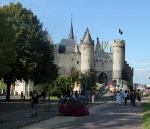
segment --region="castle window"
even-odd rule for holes
[[[85,46],[84,49],[85,51]]]
[[[77,61],[77,64],[79,64],[79,61]]]

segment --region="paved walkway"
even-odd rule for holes
[[[110,101],[104,104],[100,104],[101,101],[99,100],[95,106],[91,106],[89,109],[90,111],[90,115],[81,117],[61,116],[57,116],[28,126],[21,128],[22,129],[80,129],[111,129],[131,129],[135,128],[138,129],[142,129],[142,122],[141,124],[142,116],[142,106],[131,106],[129,102],[128,101],[128,105],[121,104],[123,105],[119,106],[115,104],[117,103]],[[102,97],[104,98],[102,99],[106,99],[109,97],[106,95]],[[145,99],[147,98],[142,98]]]
[[[105,95],[98,99],[95,103],[87,105],[89,106],[90,115],[81,117],[62,116],[58,116],[58,107],[57,102],[53,101],[50,106],[50,111],[45,111],[45,107],[45,103],[41,103],[39,107],[39,116],[35,118],[30,118],[31,115],[30,102],[24,102],[0,103],[0,129],[57,129],[61,128],[62,129],[74,129],[78,128],[83,129],[110,129],[108,128],[115,129],[126,129],[128,128],[132,129],[134,128],[138,129],[142,129],[141,121],[142,117],[142,109],[141,105],[139,106],[134,107],[128,104],[127,106],[124,105],[118,106],[113,102],[109,101],[110,99],[107,93]],[[23,108],[18,108],[18,107],[22,107]],[[47,106],[46,108],[48,108],[48,104]],[[142,98],[145,99],[147,98]]]

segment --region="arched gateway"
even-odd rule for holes
[[[107,75],[106,74],[102,72],[103,73],[99,74],[98,79],[98,83],[103,83],[107,84]]]

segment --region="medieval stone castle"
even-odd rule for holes
[[[71,74],[72,69],[80,71],[82,73],[90,73],[95,74],[96,78],[95,78],[97,83],[109,83],[113,85],[120,85],[123,80],[127,81],[133,84],[133,70],[125,60],[125,42],[126,41],[117,39],[110,42],[110,52],[106,52],[105,53],[104,48],[106,44],[100,44],[99,38],[97,38],[95,44],[91,37],[90,32],[87,27],[84,35],[82,40],[81,40],[79,45],[74,37],[73,28],[72,21],[70,31],[68,38],[69,39],[62,39],[59,44],[54,44],[54,43],[49,35],[48,34],[48,38],[50,41],[54,46],[54,61],[57,65],[59,69],[59,73],[62,75],[67,75]],[[22,90],[25,95],[29,91],[33,90],[33,82],[30,83],[32,84],[27,85],[23,82],[17,81],[11,90],[12,94],[21,93]]]
[[[70,31],[68,38],[69,39],[62,39],[59,44],[55,44],[54,48],[55,56],[55,65],[56,63],[59,69],[59,73],[62,75],[69,75],[71,71],[71,69],[74,69],[79,71],[82,73],[94,73],[96,76],[96,82],[101,83],[121,84],[122,80],[129,81],[132,85],[133,83],[133,70],[125,60],[125,41],[123,40],[118,39],[110,41],[110,52],[105,52],[104,49],[104,45],[107,45],[105,44],[100,44],[99,38],[96,39],[96,43],[91,37],[89,29],[87,27],[85,33],[82,40],[81,40],[79,45],[74,37],[72,21]]]

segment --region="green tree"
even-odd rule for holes
[[[79,80],[79,73],[80,75],[79,71],[75,70],[74,69],[71,73],[71,75],[72,83],[73,83]]]
[[[25,80],[27,83],[29,79],[34,81],[35,84],[49,83],[58,76],[57,67],[53,62],[54,58],[53,46],[47,38],[48,32],[42,29],[42,24],[38,19],[36,15],[34,15],[32,11],[25,8],[23,8],[22,4],[18,2],[17,4],[11,3],[9,4],[11,5],[6,5],[1,8],[4,12],[8,23],[13,30],[15,34],[14,47],[15,45],[16,58],[15,62],[11,64],[11,70],[7,75],[3,76],[4,81],[7,85],[7,93],[6,100],[10,100],[10,90],[11,84],[17,80]]]
[[[3,81],[3,80],[4,79],[0,80],[0,89],[2,89],[6,91],[6,85]]]
[[[14,39],[14,35],[15,36],[12,29],[10,28],[9,27],[8,21],[7,23],[6,20],[5,14],[1,8],[0,9],[0,78],[11,71],[11,64],[15,62],[16,56],[13,43]]]
[[[126,81],[127,86],[129,87],[130,91],[133,91],[133,85],[128,81]]]
[[[79,77],[80,82],[82,85],[85,91],[85,87],[87,90],[91,90],[91,91],[96,89],[95,76],[95,75],[91,73],[85,74],[81,73]]]
[[[71,90],[71,81],[69,76],[61,76],[59,77],[55,80],[51,86],[52,86],[51,89],[51,95],[54,95],[59,96],[65,93],[66,91]]]

